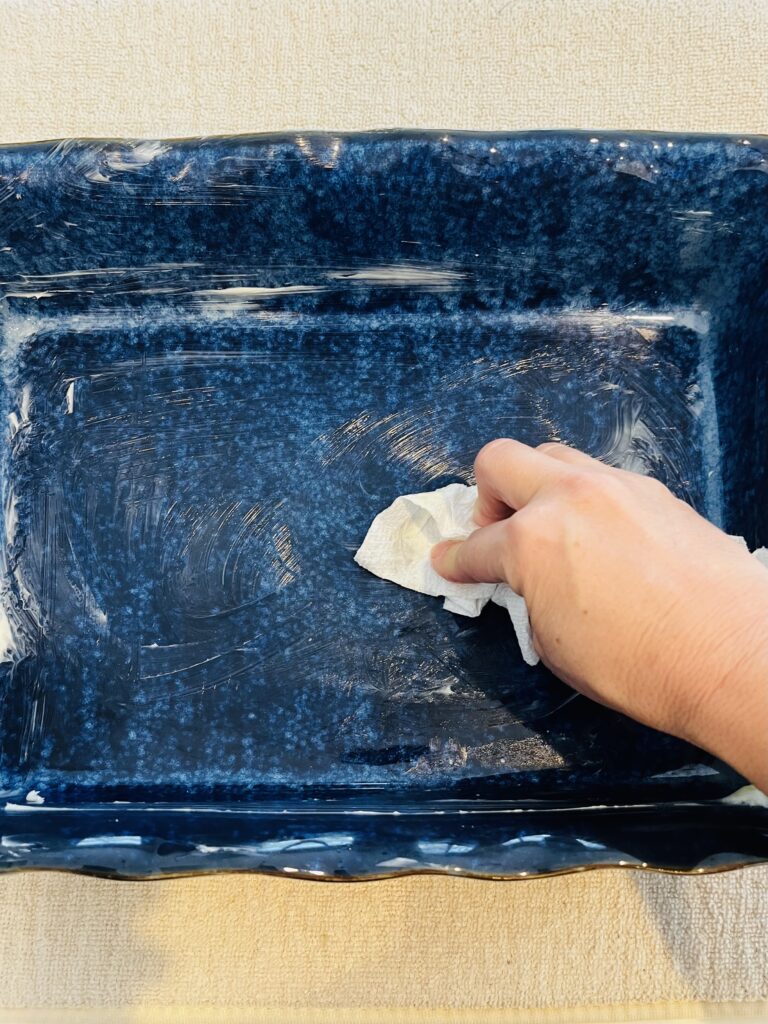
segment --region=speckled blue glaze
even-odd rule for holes
[[[0,398],[8,428],[0,459],[4,508],[0,690],[0,868],[51,866],[133,878],[218,869],[254,869],[323,878],[378,876],[419,869],[510,877],[620,862],[678,869],[715,868],[768,858],[768,808],[726,800],[745,781],[711,756],[573,695],[544,669],[524,666],[504,612],[490,606],[477,621],[450,615],[436,601],[366,575],[351,559],[374,515],[400,494],[471,479],[472,456],[491,437],[511,434],[531,443],[561,438],[617,465],[656,475],[714,521],[756,545],[768,544],[765,341],[768,244],[768,140],[644,135],[382,133],[377,135],[250,137],[182,141],[72,141],[0,148]]]

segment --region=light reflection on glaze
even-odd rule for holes
[[[365,144],[338,136],[302,137],[182,144],[151,141],[61,143],[32,154],[26,167],[0,153],[0,359],[9,429],[2,473],[5,529],[2,646],[12,666],[5,714],[23,722],[17,761],[40,789],[72,777],[85,785],[181,786],[202,793],[214,786],[297,785],[430,790],[453,782],[498,777],[518,796],[527,785],[578,787],[582,778],[641,779],[644,745],[663,779],[692,758],[643,733],[642,744],[614,739],[627,726],[589,711],[546,675],[526,675],[495,623],[468,624],[360,574],[350,558],[371,518],[398,494],[472,477],[472,460],[481,443],[502,434],[576,444],[615,465],[658,476],[714,519],[723,508],[715,376],[721,324],[707,320],[710,295],[731,285],[711,254],[745,228],[707,189],[698,194],[680,170],[682,146],[654,140],[541,141],[448,136],[399,145],[384,135]],[[759,148],[740,146],[724,156],[726,170],[761,169]],[[604,201],[635,211],[637,233],[627,236],[620,216],[600,223]],[[598,215],[584,214],[583,189]],[[724,180],[720,161],[709,180]]]
[[[72,423],[70,446],[58,483],[37,507],[25,499],[23,544],[18,543],[19,499],[13,484],[8,488],[6,523],[13,586],[5,605],[18,654],[33,651],[41,631],[55,643],[60,623],[87,622],[97,644],[118,662],[141,705],[184,701],[271,675],[295,675],[308,660],[319,667],[326,684],[344,694],[360,693],[373,707],[436,708],[441,726],[437,735],[418,727],[412,740],[376,742],[353,711],[339,720],[344,775],[386,775],[394,764],[407,782],[481,772],[564,769],[569,758],[546,739],[547,721],[571,700],[525,704],[511,714],[507,701],[488,693],[483,671],[456,653],[454,632],[420,615],[369,578],[360,579],[347,555],[357,538],[341,533],[335,571],[375,603],[387,598],[393,635],[385,646],[364,644],[340,676],[338,621],[303,636],[305,613],[315,608],[324,570],[307,541],[302,492],[277,478],[269,495],[244,497],[217,491],[217,463],[234,444],[245,444],[251,461],[267,457],[278,437],[260,439],[251,401],[240,383],[278,372],[288,388],[287,408],[323,365],[322,350],[170,351],[95,362],[74,375],[68,367],[50,373],[43,396],[34,395],[21,367],[38,338],[28,322],[4,373],[19,395],[9,415],[13,480],[23,471],[24,461],[49,436],[50,426],[35,413],[38,406],[54,407]],[[467,424],[488,418],[494,433],[579,444],[611,464],[660,476],[688,500],[698,501],[696,451],[686,439],[706,410],[695,378],[681,388],[657,386],[663,375],[680,372],[657,356],[667,320],[655,326],[654,342],[621,318],[599,311],[558,321],[537,314],[512,321],[518,358],[501,359],[470,353],[443,373],[423,363],[430,350],[389,361],[397,375],[424,374],[430,399],[398,408],[354,353],[328,356],[334,372],[358,381],[363,401],[355,414],[300,447],[298,471],[336,502],[347,500],[349,484],[357,490],[356,509],[366,519],[402,480],[424,489],[448,477],[472,481],[472,457],[487,436],[467,431]],[[83,547],[71,530],[93,531],[106,514],[129,561],[148,556],[165,611],[184,640],[144,634],[132,641],[110,600],[93,588],[88,565],[99,549]],[[28,757],[45,727],[44,694],[34,702],[23,745]],[[205,466],[206,491],[178,475],[178,452]],[[99,333],[99,311],[93,320],[75,316],[76,329]],[[63,547],[51,531],[55,521],[66,524]],[[275,615],[283,640],[271,640],[270,616]]]

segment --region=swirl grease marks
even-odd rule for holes
[[[612,720],[593,716],[576,752],[570,693],[544,671],[523,666],[503,618],[490,612],[472,622],[444,613],[437,602],[375,580],[354,565],[352,555],[374,514],[399,494],[471,479],[474,453],[493,436],[513,435],[531,443],[559,438],[613,463],[659,476],[681,495],[701,507],[705,485],[697,455],[702,408],[694,334],[675,323],[642,330],[616,317],[485,316],[389,321],[366,333],[354,319],[328,327],[321,318],[266,331],[242,312],[197,324],[186,317],[154,325],[144,316],[82,320],[30,333],[6,360],[5,375],[12,401],[6,501],[8,581],[3,597],[15,639],[16,691],[29,721],[19,756],[38,771],[84,770],[94,783],[227,784],[431,785],[484,774],[513,773],[523,786],[533,772],[585,772]]]

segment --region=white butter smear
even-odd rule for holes
[[[760,807],[768,809],[768,795],[759,790],[754,785],[748,785],[721,799],[723,803],[729,804]]]

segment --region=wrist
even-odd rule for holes
[[[698,677],[691,681],[689,705],[683,713],[679,735],[730,764],[760,789],[768,790],[768,622],[757,620],[744,627],[727,643],[722,643],[711,660],[714,664],[704,664]]]

